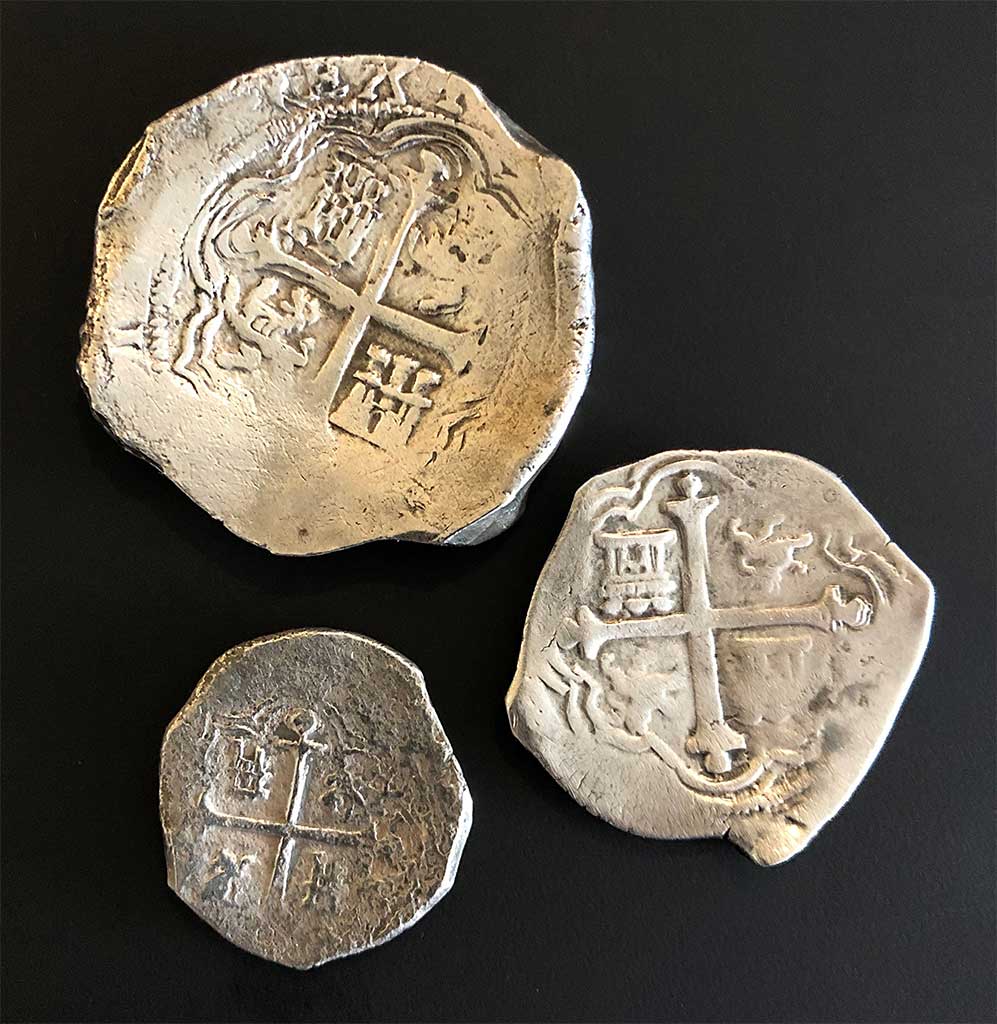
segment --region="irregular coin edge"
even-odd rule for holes
[[[460,764],[429,696],[423,673],[415,663],[389,646],[359,633],[322,627],[303,627],[265,635],[237,644],[217,657],[202,675],[190,696],[166,727],[160,746],[158,791],[160,819],[166,857],[167,885],[177,898],[214,932],[238,948],[269,962],[300,970],[306,970],[369,951],[393,939],[416,923],[448,894],[454,884],[466,841],[473,823],[473,801]],[[347,638],[379,650],[400,661],[406,669],[412,672],[432,723],[439,731],[445,750],[444,766],[451,765],[456,772],[461,805],[447,862],[441,881],[430,897],[414,914],[388,933],[374,941],[352,950],[308,963],[292,963],[274,958],[227,935],[182,896],[176,886],[176,873],[172,841],[165,818],[164,783],[163,766],[167,745],[189,708],[197,703],[229,664],[255,648],[287,639],[314,636]]]
[[[891,733],[921,666],[930,638],[936,603],[935,587],[928,575],[897,545],[875,517],[837,473],[807,457],[779,450],[754,448],[720,450],[680,448],[666,450],[595,474],[577,488],[559,533],[538,575],[525,618],[516,669],[504,701],[510,729],[517,740],[543,767],[553,781],[589,814],[619,830],[644,838],[673,841],[683,838],[723,839],[738,847],[758,865],[771,866],[784,863],[808,847],[813,840],[841,811],[867,776]],[[897,698],[866,758],[861,761],[861,769],[853,774],[852,782],[820,824],[807,828],[807,839],[784,857],[768,860],[756,856],[756,851],[727,828],[722,832],[705,832],[701,836],[671,837],[639,830],[612,821],[587,804],[567,787],[542,752],[528,742],[529,730],[518,723],[515,706],[516,699],[524,679],[530,625],[547,569],[567,540],[568,528],[576,514],[585,491],[623,469],[635,470],[653,461],[661,460],[663,464],[689,457],[716,459],[720,457],[775,457],[800,464],[835,483],[883,534],[885,545],[901,553],[917,575],[915,582],[923,587],[925,610],[909,654],[910,669],[898,684]]]
[[[266,64],[235,76],[151,120],[112,175],[99,204],[93,228],[93,256],[84,321],[79,330],[81,343],[75,366],[93,416],[118,443],[156,469],[206,513],[239,538],[272,553],[302,557],[327,554],[382,540],[401,540],[438,545],[459,546],[481,543],[511,527],[522,513],[527,490],[560,445],[588,384],[594,354],[595,332],[594,282],[591,255],[591,213],[578,176],[568,163],[519,126],[473,82],[428,60],[379,54],[315,55]],[[114,247],[112,230],[103,226],[108,213],[125,202],[135,182],[148,173],[156,131],[163,131],[222,92],[251,86],[261,73],[287,72],[316,62],[353,60],[358,57],[389,61],[412,61],[467,88],[483,106],[510,144],[561,167],[574,191],[570,205],[566,200],[563,208],[582,212],[576,223],[571,214],[560,216],[552,257],[556,301],[554,335],[564,340],[566,350],[572,339],[577,358],[569,382],[553,412],[546,418],[547,432],[523,455],[509,480],[501,484],[502,500],[449,532],[433,534],[379,534],[319,551],[286,551],[249,536],[201,503],[169,470],[169,460],[120,435],[95,399],[94,374],[88,367],[107,344],[109,330],[98,322],[105,280],[104,265]],[[565,264],[575,273],[575,288],[564,283]],[[572,310],[561,310],[564,297],[573,293]],[[512,506],[512,515],[501,515]]]

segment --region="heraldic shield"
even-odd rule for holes
[[[798,853],[844,804],[876,757],[919,665],[927,640],[933,605],[933,587],[840,481],[825,469],[794,455],[752,450],[725,452],[670,452],[596,477],[581,488],[534,593],[515,679],[506,700],[514,733],[584,807],[621,828],[646,836],[668,838],[726,836],[761,864],[776,864]]]

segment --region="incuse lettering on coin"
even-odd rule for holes
[[[80,372],[95,410],[122,441],[153,461],[194,499],[238,534],[277,552],[312,554],[387,536],[456,544],[481,541],[511,523],[527,486],[560,438],[587,380],[593,338],[588,213],[573,172],[492,108],[473,85],[430,64],[404,58],[352,57],[300,61],[258,69],[171,113],[153,125],[114,178],[101,206]]]
[[[213,665],[167,731],[162,750],[160,790],[169,884],[187,904],[230,940],[252,952],[285,965],[305,968],[385,942],[424,915],[451,887],[471,820],[471,801],[459,767],[428,700],[421,675],[411,663],[371,640],[348,633],[302,629],[235,647]]]
[[[621,828],[654,837],[727,836],[761,863],[779,863],[800,850],[847,799],[879,751],[926,647],[933,602],[932,586],[834,476],[802,458],[768,451],[670,452],[597,477],[582,488],[534,593],[517,674],[506,701],[513,730],[577,801]]]

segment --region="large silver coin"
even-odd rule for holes
[[[280,553],[316,554],[383,537],[458,544],[478,542],[509,526],[519,512],[527,485],[557,445],[587,381],[593,338],[589,213],[577,180],[570,169],[490,105],[474,85],[431,64],[408,58],[357,56],[303,60],[261,68],[169,113],[152,125],[115,174],[99,210],[94,268],[79,369],[95,412],[124,444],[152,461],[187,494],[241,537]]]
[[[805,459],[775,452],[748,450],[727,452],[672,451],[596,477],[580,489],[532,599],[518,670],[506,701],[514,733],[584,807],[621,828],[646,836],[668,838],[726,836],[761,864],[778,864],[801,850],[848,799],[881,748],[922,658],[933,608],[933,587],[835,475]]]
[[[258,639],[230,650],[213,664],[165,734],[161,753],[160,798],[169,884],[179,897],[225,937],[250,952],[288,966],[306,968],[386,942],[419,919],[450,890],[471,823],[472,803],[460,768],[431,705],[419,669],[397,653],[363,636],[325,630],[300,630]]]

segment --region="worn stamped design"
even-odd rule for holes
[[[471,801],[462,773],[430,704],[419,669],[388,648],[355,634],[321,630],[301,630],[259,639],[234,648],[213,664],[164,736],[161,759],[160,798],[170,887],[195,911],[231,941],[253,953],[288,966],[306,968],[383,943],[419,919],[451,889],[471,820]]]
[[[116,174],[99,209],[93,277],[79,370],[95,411],[121,441],[147,458],[236,534],[277,552],[310,555],[388,536],[443,543],[475,543],[500,531],[517,516],[529,481],[557,445],[586,383],[593,340],[588,211],[574,173],[492,107],[472,84],[433,65],[407,58],[349,57],[297,61],[258,69],[174,111],[152,125]]]
[[[520,661],[507,701],[512,730],[581,804],[619,827],[654,838],[726,836],[762,864],[777,864],[801,850],[851,795],[883,743],[924,653],[933,606],[933,587],[835,476],[796,455],[751,450],[727,452],[669,452],[595,478],[579,490],[562,534],[539,580],[528,617]]]

